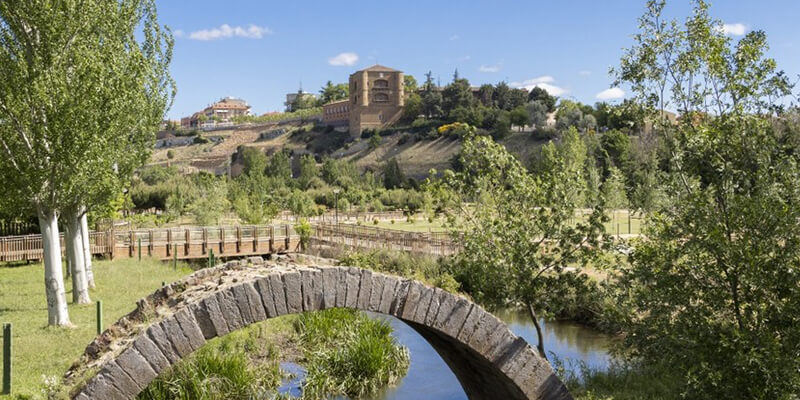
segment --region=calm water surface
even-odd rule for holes
[[[394,330],[394,336],[399,343],[409,349],[411,361],[408,373],[395,387],[388,389],[372,400],[465,400],[466,396],[455,376],[449,368],[427,341],[406,324],[396,318],[382,315],[370,314],[371,317],[385,319],[390,323]],[[551,352],[564,362],[566,368],[577,368],[574,364],[581,361],[594,368],[606,368],[611,360],[608,351],[611,339],[609,336],[579,325],[565,322],[549,322],[541,321],[544,333],[545,347],[549,357]],[[494,312],[501,319],[506,322],[514,333],[524,338],[534,346],[536,342],[536,330],[527,313],[508,310]],[[285,382],[284,388],[291,386],[293,390],[283,390],[298,395],[300,382]]]

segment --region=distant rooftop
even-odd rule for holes
[[[401,71],[384,66],[382,65],[376,64],[372,66],[362,70],[360,71],[370,71],[389,72],[401,72]]]

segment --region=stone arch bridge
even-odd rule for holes
[[[252,323],[287,314],[343,307],[395,316],[409,325],[429,341],[455,374],[470,399],[572,399],[563,384],[554,374],[549,364],[523,339],[514,335],[503,322],[466,298],[410,280],[362,269],[348,267],[296,265],[288,259],[266,263],[257,257],[198,271],[181,280],[161,288],[137,303],[137,308],[97,337],[87,348],[80,360],[66,373],[65,382],[73,399],[132,399],[163,371],[202,346],[207,340],[224,335]]]

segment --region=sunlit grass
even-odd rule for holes
[[[47,310],[45,296],[43,268],[41,264],[14,266],[0,266],[0,323],[13,323],[13,394],[28,395],[41,394],[43,377],[61,377],[68,368],[83,352],[96,333],[96,304],[82,305],[69,305],[70,318],[74,328],[47,328]],[[176,271],[170,265],[151,259],[125,259],[112,261],[96,261],[93,266],[97,288],[90,292],[93,301],[103,300],[104,326],[107,327],[135,308],[135,301],[149,294],[161,286],[162,281],[171,282],[192,272],[185,264],[180,262]],[[67,300],[71,302],[71,281],[66,280]],[[9,396],[0,396],[3,400]]]

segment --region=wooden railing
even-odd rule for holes
[[[181,259],[206,258],[211,250],[217,257],[257,255],[294,251],[299,244],[299,237],[291,225],[259,225],[252,226],[177,227],[173,228],[125,230],[121,231],[90,232],[90,246],[92,254],[116,258],[138,257],[139,253],[145,256],[167,259],[176,258]],[[0,237],[0,262],[17,261],[34,261],[42,259],[43,252],[41,235],[16,236]],[[63,256],[65,247],[62,233],[61,239]]]
[[[445,233],[425,233],[411,232],[348,224],[315,224],[312,239],[312,245],[343,246],[367,249],[385,249],[397,251],[405,251],[440,256],[447,256],[452,255],[462,250],[462,246],[455,242]]]

